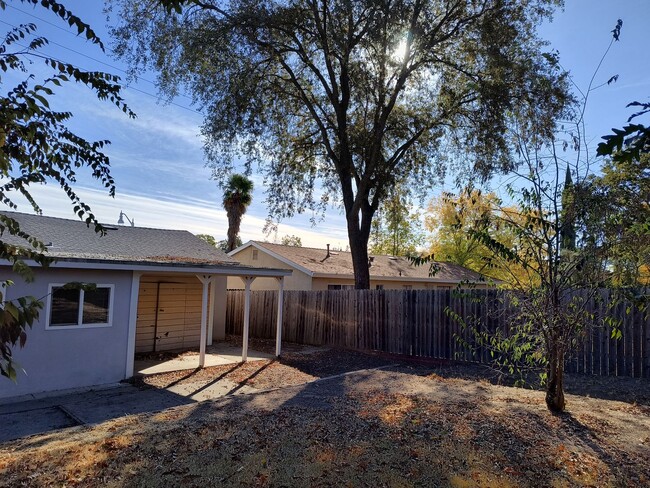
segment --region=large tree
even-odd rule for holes
[[[41,209],[30,191],[36,185],[51,183],[60,186],[72,205],[75,214],[98,232],[104,232],[88,205],[75,193],[73,186],[79,171],[85,168],[103,185],[111,196],[115,193],[114,181],[110,173],[109,160],[103,151],[109,140],[89,141],[69,130],[66,124],[73,115],[70,111],[55,111],[50,108],[49,101],[57,88],[66,83],[75,82],[85,85],[94,92],[100,100],[108,100],[128,114],[134,116],[123,101],[118,77],[102,72],[87,72],[74,65],[43,54],[40,49],[48,44],[48,40],[37,35],[37,26],[31,23],[11,27],[0,44],[0,69],[3,74],[0,83],[4,90],[0,98],[0,203],[10,209],[18,209],[16,195],[22,196],[36,213],[41,213]],[[25,345],[27,330],[39,316],[42,302],[34,297],[23,297],[6,301],[5,289],[13,283],[3,277],[0,281],[0,375],[15,379],[16,371],[13,359],[12,348]],[[28,281],[33,276],[25,261],[32,260],[43,265],[49,264],[44,243],[24,232],[17,221],[8,215],[0,213],[0,262],[10,263],[15,273]],[[62,4],[53,0],[20,0],[24,4],[37,5],[51,13],[54,18],[103,50],[103,44],[91,28]],[[36,81],[35,71],[48,68],[51,72],[45,79]],[[22,80],[13,86],[7,86],[5,73]],[[25,244],[15,245],[15,238],[10,245],[2,236],[16,236]],[[0,0],[0,11],[6,10],[7,2]]]
[[[230,173],[235,155],[244,156],[250,170],[254,162],[265,174],[271,216],[282,218],[307,209],[323,209],[331,203],[343,206],[357,288],[369,288],[368,243],[374,214],[396,181],[408,181],[411,188],[424,187],[439,176],[444,166],[443,152],[450,159],[468,161],[472,177],[485,177],[496,169],[510,169],[512,162],[506,127],[525,105],[530,111],[519,121],[546,119],[549,135],[553,116],[564,108],[566,80],[554,56],[543,53],[544,44],[537,38],[535,28],[562,0],[231,0],[111,0],[118,8],[122,23],[113,30],[116,53],[134,67],[158,70],[160,90],[171,96],[183,85],[207,113],[203,129],[207,154],[219,179]]]

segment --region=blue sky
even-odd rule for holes
[[[199,130],[202,116],[193,109],[188,98],[179,95],[171,105],[157,100],[153,74],[148,74],[123,92],[127,102],[139,117],[132,121],[116,108],[95,99],[90,91],[80,86],[70,86],[59,91],[54,99],[54,107],[73,111],[75,115],[70,128],[88,139],[109,139],[112,143],[108,150],[118,190],[115,200],[110,198],[89,178],[80,178],[76,188],[103,222],[115,223],[121,209],[139,226],[182,229],[211,234],[220,239],[225,237],[227,221],[221,206],[221,192],[205,167]],[[543,26],[541,33],[560,54],[562,65],[570,71],[576,84],[584,90],[610,39],[610,32],[619,17],[624,21],[621,39],[612,49],[595,81],[596,86],[617,73],[620,80],[614,85],[606,86],[591,94],[586,117],[587,137],[593,147],[613,127],[623,126],[631,110],[624,107],[631,100],[646,100],[650,94],[650,53],[644,47],[647,43],[647,26],[650,19],[650,1],[567,0],[565,10],[557,13],[554,22]],[[103,53],[95,46],[75,36],[48,11],[10,0],[7,9],[0,12],[0,29],[8,29],[10,24],[33,22],[38,25],[38,33],[53,42],[44,50],[47,54],[75,63],[84,69],[103,70],[125,77],[123,64]],[[324,220],[315,227],[311,226],[308,215],[285,221],[278,227],[277,238],[290,234],[300,235],[304,245],[323,247],[326,242],[345,248],[347,241],[344,219],[339,209],[331,209]],[[242,223],[241,239],[274,239],[275,235],[265,236],[262,232],[267,212],[264,202],[263,181],[260,175],[253,177],[256,184],[254,201]],[[33,190],[46,215],[72,218],[73,214],[64,194],[53,184]],[[64,4],[91,25],[106,43],[110,44],[100,1],[68,1]],[[46,70],[35,64],[29,69],[47,76]],[[8,87],[13,78],[3,77],[4,85]],[[20,210],[29,212],[29,207],[22,203]]]

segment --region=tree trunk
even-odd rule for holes
[[[549,350],[549,359],[547,367],[547,379],[546,402],[548,408],[551,412],[560,413],[564,411],[565,407],[565,401],[563,388],[564,364],[565,357],[564,348],[560,345],[556,343],[551,343]]]
[[[368,250],[369,232],[364,232],[364,229],[360,229],[358,223],[358,218],[348,217],[348,232],[349,242],[355,279],[355,289],[370,289],[370,278],[368,256]]]

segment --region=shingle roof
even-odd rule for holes
[[[235,261],[226,254],[187,231],[177,230],[167,230],[125,226],[105,226],[108,232],[103,236],[94,232],[94,227],[87,227],[86,222],[5,211],[1,213],[16,220],[19,224],[21,230],[38,239],[48,246],[46,254],[50,257],[89,260],[98,260],[140,262],[209,264],[221,264],[238,265]],[[27,241],[5,232],[0,239],[9,244],[29,247]]]
[[[383,255],[370,255],[374,258],[370,270],[370,275],[372,279],[386,278],[419,279],[426,279],[435,282],[442,282],[457,283],[463,281],[475,282],[485,279],[482,275],[459,265],[451,263],[437,262],[438,270],[433,277],[429,276],[429,264],[418,266],[413,265],[408,258]],[[252,241],[258,246],[266,249],[316,274],[349,276],[353,275],[351,252],[331,251],[327,258],[327,250],[314,248],[289,246],[264,242]]]

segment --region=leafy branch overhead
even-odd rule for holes
[[[30,192],[33,186],[53,182],[61,188],[71,203],[75,214],[98,232],[105,232],[89,207],[76,193],[73,187],[79,171],[86,170],[102,185],[112,197],[115,193],[115,183],[110,172],[109,158],[104,152],[108,140],[89,141],[69,129],[66,125],[74,115],[71,111],[55,111],[50,106],[50,100],[65,83],[81,83],[94,92],[98,99],[112,103],[130,117],[136,117],[123,100],[119,77],[108,73],[83,70],[68,62],[43,54],[41,49],[48,45],[48,39],[37,35],[37,26],[31,23],[12,26],[0,43],[0,71],[24,79],[0,94],[0,202],[11,210],[18,209],[16,197],[21,195],[34,211],[40,214],[42,210]],[[3,295],[0,299],[3,311],[0,323],[0,374],[15,378],[11,349],[15,344],[24,345],[26,338],[26,330],[38,316],[42,303],[33,297],[25,297],[8,302]],[[50,263],[44,244],[21,229],[17,221],[4,213],[0,218],[0,258],[11,263],[15,274],[26,280],[32,279],[32,273],[25,260],[31,260],[42,266]],[[104,45],[92,28],[60,3],[52,0],[19,0],[23,3],[43,8],[53,14],[77,33],[104,51]],[[52,75],[40,81],[29,71],[37,61],[49,69]],[[6,10],[9,2],[0,0],[0,10]],[[4,281],[5,286],[10,286],[10,282]]]
[[[637,107],[641,108],[627,119],[628,125],[623,126],[621,129],[613,128],[613,134],[603,136],[604,142],[599,143],[597,150],[597,156],[612,156],[617,162],[628,163],[639,159],[642,154],[650,153],[650,128],[640,123],[631,123],[634,119],[650,113],[650,103],[645,102],[633,101],[628,104],[627,107]],[[616,26],[612,32],[614,41],[618,41],[620,37],[620,33],[623,22],[619,19]],[[608,80],[608,84],[613,81],[617,81],[618,75]]]

